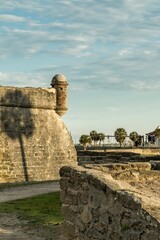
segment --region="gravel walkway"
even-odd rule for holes
[[[39,183],[31,185],[21,186],[17,187],[13,187],[5,188],[0,190],[0,203],[5,202],[11,201],[14,200],[26,198],[38,195],[54,192],[60,191],[60,189],[59,182],[57,181],[53,182],[43,183]]]

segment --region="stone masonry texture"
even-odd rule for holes
[[[114,181],[110,175],[92,169],[88,169],[78,166],[63,166],[60,171],[61,178],[60,182],[63,220],[61,230],[61,240],[89,240],[87,239],[96,240],[160,240],[160,222],[145,210],[140,199],[135,197],[132,193],[125,191],[125,186],[120,189],[117,181]]]
[[[76,161],[76,151],[71,137],[66,127],[61,119],[55,111],[56,107],[56,92],[54,88],[42,89],[44,88],[26,88],[4,87],[0,87],[0,181],[5,182],[38,181],[59,179],[59,169],[66,164],[71,164]]]

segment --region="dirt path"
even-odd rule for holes
[[[52,226],[36,226],[23,219],[19,218],[20,217],[16,214],[12,213],[0,213],[0,240],[39,240],[59,240],[60,236],[60,225]],[[56,192],[60,190],[59,184],[58,180],[57,182],[43,183],[24,186],[19,187],[15,187],[5,188],[0,190],[0,203],[4,202],[13,201],[11,200],[21,199],[38,195],[47,193]]]
[[[60,189],[59,182],[57,181],[53,182],[43,183],[38,183],[36,184],[23,186],[6,188],[0,190],[0,203],[5,202],[11,201],[19,199],[21,199],[38,195],[47,193],[60,191]]]
[[[0,213],[0,240],[6,240],[4,239],[11,240],[59,240],[60,236],[60,225],[50,226],[36,226],[29,223],[28,222],[28,221],[20,219],[16,214]]]

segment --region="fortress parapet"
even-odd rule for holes
[[[0,86],[0,106],[9,107],[18,107],[25,108],[42,109],[46,109],[55,110],[56,108],[56,90],[53,88],[41,88],[25,87],[21,88],[15,87],[6,86],[4,87]]]
[[[61,116],[64,115],[67,110],[68,110],[67,105],[67,88],[68,84],[66,79],[64,75],[56,74],[53,78],[51,82],[51,84],[52,88],[34,88],[28,87],[24,88],[10,87],[1,87],[0,90],[0,106],[13,107],[35,108],[40,109],[50,109],[55,110],[56,113]],[[26,100],[24,97],[25,94],[29,100],[30,98],[30,101]],[[10,93],[6,96],[6,91]],[[23,90],[23,94],[21,94],[22,88]],[[5,98],[4,97],[5,94]]]

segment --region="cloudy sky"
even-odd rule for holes
[[[160,110],[159,106],[160,90],[160,4],[159,0],[83,0],[36,0],[32,1],[24,0],[0,0],[0,85],[43,87],[48,87],[53,76],[58,73],[63,74],[67,77],[69,83],[68,98],[68,105],[69,109],[63,119],[72,135],[73,139],[77,142],[80,136],[93,130],[107,134],[113,134],[117,127],[121,127],[125,128],[128,134],[132,131],[136,131],[140,134],[144,134],[156,128],[160,123]]]

